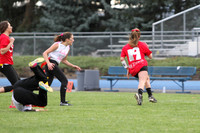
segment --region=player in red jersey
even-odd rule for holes
[[[152,94],[149,76],[148,75],[148,63],[145,58],[145,56],[148,56],[151,60],[152,58],[152,53],[149,49],[147,44],[143,42],[139,41],[140,37],[140,30],[136,28],[132,30],[130,35],[128,44],[125,45],[122,49],[121,56],[120,61],[121,59],[122,64],[127,70],[127,76],[129,79],[129,74],[138,78],[139,80],[138,91],[139,92],[135,94],[135,97],[137,101],[138,105],[142,105],[142,98],[143,100],[142,94],[145,86],[148,94],[149,100],[151,102],[152,102],[156,103],[157,101],[153,96]],[[126,64],[125,57],[127,57],[128,63],[128,65]]]
[[[13,85],[20,79],[17,73],[13,67],[13,49],[14,45],[13,44],[15,39],[13,37],[9,37],[9,36],[12,32],[12,27],[8,21],[4,21],[0,22],[0,72],[1,72],[5,75],[12,85]],[[1,87],[0,89],[0,93],[6,92],[10,92],[13,88],[13,86],[8,86],[4,87]]]

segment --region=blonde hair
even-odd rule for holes
[[[131,33],[129,37],[129,41],[133,46],[137,46],[138,44],[138,40],[139,42],[140,36],[141,34],[139,29],[137,28],[134,29],[133,30],[132,28]]]

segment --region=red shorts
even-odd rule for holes
[[[129,73],[133,76],[134,76],[140,72],[141,68],[148,65],[147,61],[145,60],[141,60],[137,62],[135,62],[129,65]]]

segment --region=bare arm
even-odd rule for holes
[[[126,70],[127,68],[127,74],[126,75],[129,80],[129,68],[127,66]],[[126,60],[125,59],[124,57],[120,57],[121,62]]]
[[[62,63],[64,64],[72,67],[79,71],[82,69],[80,67],[69,62],[67,59],[68,53],[67,55],[64,59],[63,57]]]
[[[10,43],[6,46],[8,47],[2,48],[1,47],[0,51],[2,55],[6,53],[10,48],[13,44],[15,39],[12,37],[10,39]]]
[[[152,52],[149,56],[148,54],[148,58],[151,59],[152,59]],[[149,49],[149,45],[148,47],[147,43],[145,43],[148,49]]]
[[[152,53],[147,57],[150,59],[152,59]]]
[[[120,60],[123,61],[126,59],[124,57],[120,57]]]
[[[48,111],[48,109],[35,109],[36,112]]]
[[[51,63],[48,58],[48,54],[54,51],[58,48],[58,43],[56,43],[50,47],[45,51],[43,52],[43,56],[47,64],[49,70],[53,70],[53,69],[55,65],[56,64]]]

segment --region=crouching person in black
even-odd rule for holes
[[[45,60],[42,58],[38,58],[32,62],[29,63],[30,68],[34,73],[35,75],[26,79],[21,80],[15,83],[14,88],[12,99],[15,105],[18,110],[23,112],[26,111],[47,111],[44,109],[34,109],[33,110],[32,105],[37,106],[43,106],[41,107],[47,106],[47,91],[52,92],[53,92],[53,89],[48,85],[47,78],[45,74],[42,69],[38,66],[38,63],[40,63]],[[37,94],[33,92],[35,90],[39,90],[39,93]]]

